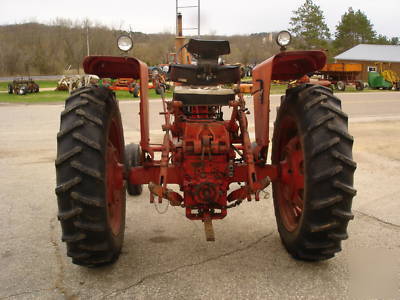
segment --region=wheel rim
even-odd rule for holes
[[[278,193],[279,212],[283,223],[286,229],[291,232],[297,229],[304,209],[304,156],[302,147],[295,120],[290,117],[286,117],[281,124],[280,130],[279,155],[279,171],[280,177],[277,183]]]
[[[344,82],[340,81],[337,83],[337,85],[339,90],[343,90],[345,86]]]
[[[122,216],[124,184],[123,181],[123,172],[122,153],[120,135],[120,129],[116,119],[112,119],[110,127],[107,142],[106,162],[107,174],[107,207],[109,224],[114,235],[118,235],[121,228]]]

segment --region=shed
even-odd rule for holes
[[[400,75],[400,45],[384,45],[364,44],[360,44],[342,53],[335,57],[335,61],[343,63],[357,63],[362,65],[362,71],[359,76],[361,80],[366,81],[368,80],[368,72],[375,71],[379,72],[382,70],[386,70],[390,69],[396,72]]]

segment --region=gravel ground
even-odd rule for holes
[[[56,137],[62,105],[0,105],[0,282],[0,299],[102,299],[107,298],[130,299],[217,299],[316,298],[320,299],[359,298],[400,299],[400,203],[397,198],[400,193],[400,93],[380,93],[373,98],[356,94],[342,96],[345,110],[350,114],[350,131],[355,136],[354,157],[358,164],[355,181],[358,192],[353,207],[355,218],[349,225],[349,240],[343,242],[343,251],[331,260],[318,263],[297,262],[289,256],[281,245],[276,228],[271,197],[267,195],[263,201],[246,203],[230,211],[228,217],[214,223],[217,242],[206,243],[202,223],[187,220],[182,209],[169,207],[167,213],[160,216],[149,202],[149,195],[146,187],[141,197],[127,197],[127,225],[123,254],[114,265],[96,269],[88,269],[72,265],[60,240],[60,227],[56,218],[55,175],[54,163],[56,147]],[[138,140],[137,104],[123,101],[121,106],[127,142]],[[158,116],[151,121],[152,137],[160,139],[159,120],[160,101],[151,101],[152,115]],[[272,97],[272,113],[279,101],[279,97]]]

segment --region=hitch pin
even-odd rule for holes
[[[206,237],[206,241],[215,241],[215,236],[213,227],[212,220],[208,214],[207,214],[204,219],[203,221],[204,225],[205,233]]]

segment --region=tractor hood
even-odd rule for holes
[[[132,78],[146,84],[140,84],[140,112],[141,116],[140,120],[141,138],[140,144],[143,151],[146,152],[149,146],[149,113],[148,90],[148,68],[146,64],[135,58],[131,57],[98,56],[89,56],[84,59],[83,66],[85,73],[99,76],[101,78]]]
[[[285,52],[281,52],[274,56],[266,60],[255,67],[252,74],[253,80],[253,84],[252,93],[254,101],[254,107],[255,129],[256,139],[259,149],[267,149],[269,142],[269,123],[270,101],[270,92],[271,82],[274,80],[286,81],[298,79],[306,74],[322,69],[326,62],[326,54],[322,51],[289,51]]]
[[[259,65],[262,69],[264,63],[272,63],[272,80],[292,80],[297,79],[301,77],[306,74],[319,70],[323,68],[326,62],[326,54],[322,51],[290,51],[286,52],[282,52],[269,59],[265,62]]]
[[[141,70],[145,70],[147,73],[147,65],[139,60],[132,57],[125,57],[103,56],[89,56],[84,59],[83,66],[85,73],[97,75],[101,78],[127,78],[140,79]]]

